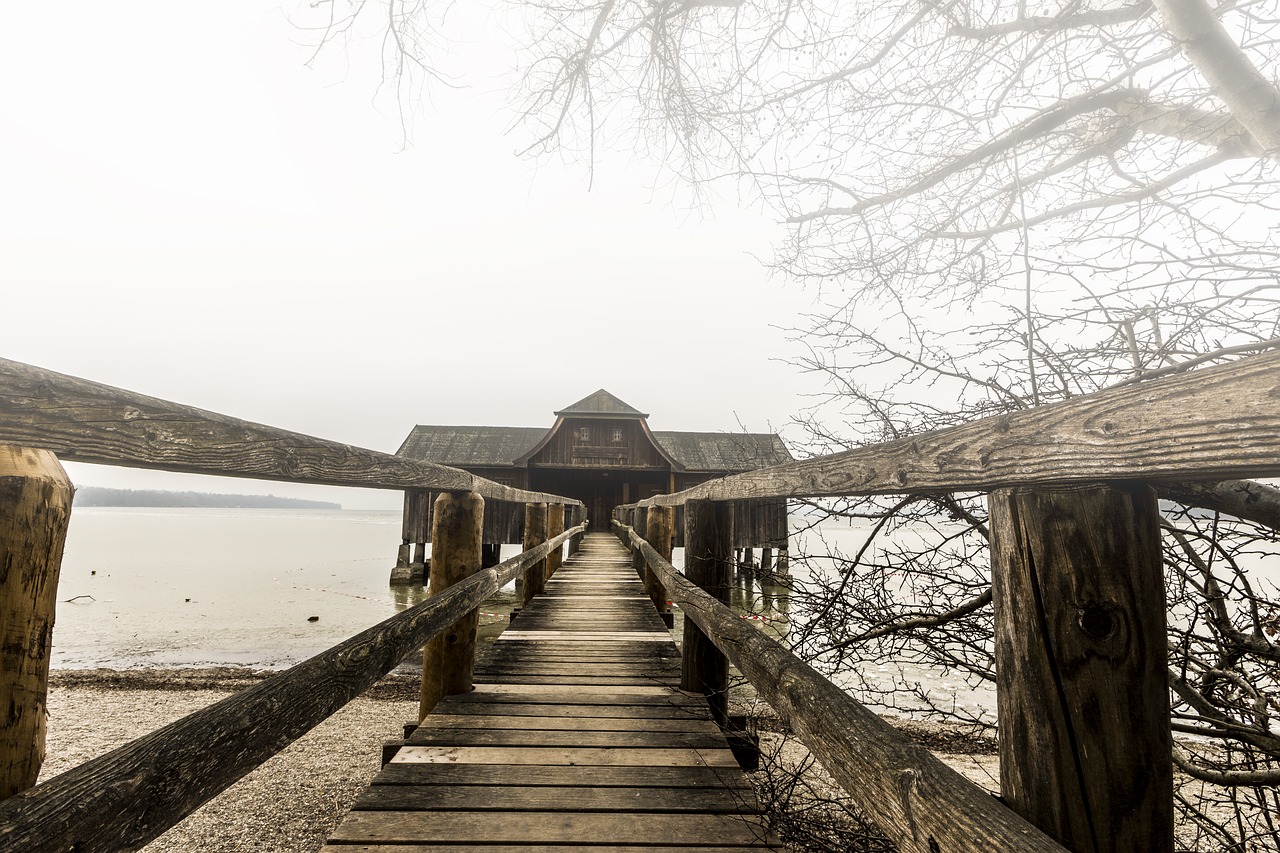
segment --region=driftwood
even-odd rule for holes
[[[903,853],[985,853],[995,850],[1023,853],[1066,853],[1059,844],[936,758],[926,749],[908,741],[887,723],[792,654],[787,649],[737,616],[730,608],[695,587],[632,530],[625,531],[633,547],[641,548],[648,565],[660,576],[670,596],[755,687],[762,699],[778,712],[836,780]]]
[[[581,529],[577,528],[493,568],[482,570],[463,582],[270,679],[197,712],[0,803],[0,849],[50,853],[131,851],[142,847],[370,687],[412,651],[449,626]]]
[[[774,497],[806,497],[975,491],[1015,485],[1045,485],[1119,479],[1214,480],[1280,476],[1280,370],[1280,350],[1175,377],[1111,389],[1070,400],[882,444],[726,477],[671,495],[661,495],[640,501],[637,506],[679,506],[690,500],[732,501]]]
[[[61,459],[178,472],[365,488],[476,492],[488,500],[578,504],[575,500],[505,486],[454,468],[370,450],[250,422],[92,382],[0,358],[0,443],[49,450]]]

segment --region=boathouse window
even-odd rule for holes
[[[623,430],[620,428],[616,428],[612,430],[612,443],[615,445],[620,445],[623,441]]]
[[[590,428],[585,426],[577,428],[577,442],[585,444],[590,442]]]

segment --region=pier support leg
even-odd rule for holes
[[[563,533],[565,528],[565,509],[563,504],[549,504],[547,508],[547,539],[552,539]],[[549,553],[546,563],[546,579],[551,579],[562,563],[563,545],[559,548],[554,549]]]
[[[670,562],[672,551],[674,511],[671,507],[654,506],[647,510],[645,539],[664,559]],[[673,618],[665,589],[657,575],[646,564],[644,576],[646,591],[669,628],[673,626]]]
[[[524,552],[530,550],[546,541],[548,507],[547,503],[525,503],[525,517],[523,547]],[[527,568],[524,573],[522,604],[527,607],[532,598],[543,591],[547,574],[546,567],[546,559]]]
[[[47,686],[57,588],[74,488],[55,455],[46,451],[0,445],[0,799],[8,798],[34,785],[45,756]]]
[[[728,605],[732,580],[733,546],[733,505],[728,502],[692,501],[685,504],[685,577],[714,597]],[[723,727],[727,723],[728,660],[686,615],[683,628],[683,648],[682,689],[707,694],[714,719]]]
[[[405,505],[400,554],[396,568],[392,570],[391,584],[421,584],[425,581],[426,567],[426,544],[428,540],[430,493],[423,490],[407,490],[405,494]],[[401,559],[405,560],[405,565],[401,565]]]
[[[1166,623],[1158,509],[1154,491],[1139,483],[1072,487],[999,489],[989,494],[990,507],[1001,789],[1009,806],[1071,850],[1095,853],[1134,850],[1168,853],[1173,850],[1171,739],[1167,678]]]
[[[428,594],[432,596],[440,594],[453,585],[468,578],[480,568],[484,502],[481,496],[472,492],[441,493],[435,503],[432,536],[433,549]],[[444,696],[466,693],[472,690],[478,613],[474,610],[428,642],[424,649],[419,718],[424,718]]]

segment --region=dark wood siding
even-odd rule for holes
[[[545,446],[529,460],[531,466],[579,467],[597,469],[666,469],[669,465],[645,434],[640,421],[627,419],[566,418]]]

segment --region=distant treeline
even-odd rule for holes
[[[269,495],[217,494],[185,491],[139,490],[98,487],[82,487],[75,492],[74,505],[105,507],[184,507],[207,508],[278,508],[301,509],[342,509],[339,503],[280,497]]]

